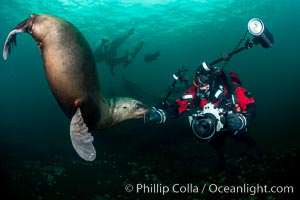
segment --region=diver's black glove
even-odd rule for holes
[[[233,130],[240,130],[246,127],[247,125],[247,121],[244,115],[238,113],[236,114],[229,114],[226,118],[226,125],[228,129]]]
[[[152,122],[160,123],[164,123],[166,120],[166,115],[165,111],[164,111],[161,109],[156,109],[155,107],[151,107],[149,111],[145,116],[145,120],[144,118],[145,123]]]

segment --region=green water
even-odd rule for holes
[[[228,71],[234,71],[238,73],[244,84],[255,96],[257,107],[257,115],[251,127],[252,135],[266,153],[266,163],[259,165],[249,165],[235,158],[231,158],[232,163],[245,167],[242,174],[237,170],[233,176],[211,175],[208,171],[217,157],[206,145],[197,144],[188,129],[185,119],[178,119],[163,126],[151,127],[144,125],[142,120],[127,122],[95,136],[95,146],[98,152],[97,160],[93,163],[87,163],[78,158],[71,145],[69,137],[69,121],[61,111],[47,84],[39,50],[34,41],[27,33],[17,35],[18,48],[14,48],[7,61],[0,59],[0,139],[1,179],[7,186],[6,193],[15,199],[144,199],[144,195],[130,196],[122,187],[128,183],[134,184],[140,182],[172,184],[177,182],[200,184],[207,182],[219,181],[220,184],[240,184],[247,181],[251,184],[280,184],[293,185],[291,179],[296,176],[296,160],[299,156],[299,83],[300,63],[299,59],[300,11],[300,0],[263,0],[259,1],[247,0],[201,0],[187,1],[147,0],[121,1],[117,0],[105,1],[34,1],[0,0],[0,17],[1,21],[0,40],[3,44],[8,33],[20,22],[28,17],[31,13],[56,15],[73,23],[84,35],[94,50],[102,38],[112,39],[124,34],[132,27],[135,33],[119,48],[119,55],[131,48],[140,40],[146,43],[128,68],[116,67],[114,77],[105,63],[99,63],[97,67],[104,95],[109,96],[112,89],[117,96],[130,96],[123,87],[121,77],[124,76],[152,94],[164,95],[172,80],[172,74],[183,66],[189,68],[191,77],[198,65],[204,61],[210,62],[220,57],[225,52],[230,52],[247,31],[247,22],[254,17],[261,18],[275,38],[275,45],[269,49],[256,46],[233,57],[226,67]],[[161,54],[158,60],[146,64],[143,58],[145,54],[159,50]],[[234,144],[229,143],[227,149],[234,155],[239,154]],[[179,197],[185,199],[202,198],[193,194],[185,194]],[[158,195],[154,198],[166,199],[169,197]],[[289,196],[280,195],[281,199],[290,199]],[[279,173],[278,178],[271,178],[274,173]],[[265,195],[269,200],[276,197]],[[209,198],[207,193],[203,198]],[[145,199],[153,197],[147,195]]]

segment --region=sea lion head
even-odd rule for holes
[[[139,101],[131,98],[125,97],[116,97],[118,98],[114,98],[114,104],[113,109],[114,107],[114,113],[119,114],[124,120],[129,119],[135,119],[142,118],[147,111],[148,111],[148,107],[146,105]]]
[[[125,120],[132,119],[136,119],[143,118],[146,112],[148,112],[148,108],[146,105],[139,101],[131,98],[125,97],[118,97],[116,98],[108,99],[108,103],[111,109],[111,113],[113,120],[113,124],[115,124]]]

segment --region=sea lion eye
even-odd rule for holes
[[[135,105],[136,110],[137,109],[139,109],[143,107],[141,104],[137,103]]]
[[[124,106],[121,108],[126,109],[127,109],[127,106]]]
[[[147,106],[143,104],[139,103],[136,103],[135,106],[136,109],[143,109],[141,108],[147,109]]]

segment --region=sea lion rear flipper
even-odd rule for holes
[[[15,29],[12,31],[11,31],[7,37],[7,38],[4,44],[3,51],[3,59],[6,60],[11,51],[11,49],[13,46],[17,46],[16,39],[16,34],[20,32],[24,32],[22,30],[18,29],[19,30]]]
[[[22,32],[27,32],[29,31],[29,27],[28,18],[17,25],[8,35],[4,44],[3,51],[3,56],[4,60],[6,60],[11,51],[11,49],[13,46],[17,46],[16,39],[16,34]]]
[[[72,144],[75,150],[81,158],[87,161],[93,161],[96,157],[96,151],[92,143],[94,138],[93,137],[88,131],[88,128],[84,122],[83,118],[81,114],[80,108],[78,108],[76,112],[72,118],[70,126],[70,133]]]

